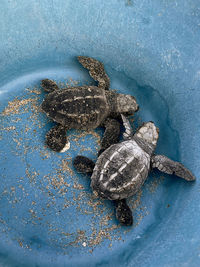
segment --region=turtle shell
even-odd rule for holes
[[[102,121],[107,117],[109,110],[109,105],[106,98],[105,90],[94,86],[84,86],[80,87],[76,87],[57,90],[47,95],[42,104],[42,110],[52,119],[58,123],[71,128],[87,130],[89,129],[93,129],[99,126]]]
[[[135,194],[140,188],[143,184],[147,178],[150,166],[150,155],[143,150],[134,140],[129,140],[121,143],[115,144],[111,146],[101,154],[96,163],[91,179],[92,179],[91,184],[93,191],[101,197],[112,200],[119,199],[123,199]]]

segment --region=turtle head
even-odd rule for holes
[[[131,115],[133,114],[139,110],[139,106],[136,101],[135,97],[131,96],[132,95],[117,94],[116,102],[117,106],[117,112],[122,113],[120,114]]]
[[[147,143],[152,146],[153,151],[154,150],[157,144],[158,139],[159,135],[159,130],[155,125],[154,123],[150,121],[145,123],[139,128],[135,134],[135,136],[136,136],[142,139]]]

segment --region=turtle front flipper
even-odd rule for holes
[[[68,142],[67,141],[66,131],[67,129],[61,125],[57,125],[51,129],[46,135],[46,143],[48,147],[57,152],[64,152],[70,148],[70,143]]]
[[[98,151],[98,156],[100,156],[100,154],[113,144],[115,144],[119,142],[120,130],[120,124],[117,120],[109,118],[108,117],[102,125],[104,128],[105,126],[105,130],[101,143],[101,147],[99,153]]]
[[[151,159],[152,167],[155,168],[156,168],[161,171],[168,174],[173,174],[182,178],[188,181],[193,181],[196,179],[194,175],[192,174],[190,170],[189,170],[182,164],[178,162],[172,160],[163,155],[153,155]]]
[[[123,138],[124,140],[128,140],[132,138],[133,134],[133,131],[129,121],[123,114],[121,114],[122,122],[123,120],[123,125],[125,129],[124,133],[123,134]]]
[[[119,222],[123,225],[127,226],[131,226],[133,223],[133,218],[131,209],[129,207],[126,202],[126,199],[121,199],[123,200],[116,200],[114,201],[116,208],[116,217]]]
[[[91,77],[96,81],[98,81],[98,87],[102,88],[106,90],[108,90],[110,86],[110,80],[104,69],[104,67],[103,63],[102,63],[97,60],[93,58],[82,56],[78,56],[78,59],[80,63],[81,63],[84,68],[88,69]]]
[[[93,161],[86,157],[82,156],[76,156],[74,160],[73,161],[73,165],[78,172],[81,173],[92,173],[94,168],[95,164]]]
[[[59,88],[56,83],[55,81],[49,79],[45,79],[41,81],[41,86],[43,89],[45,91],[49,93],[59,89]]]

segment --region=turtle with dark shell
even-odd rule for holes
[[[48,117],[49,117],[58,124],[48,132],[46,136],[46,144],[53,150],[59,152],[63,152],[69,149],[69,143],[67,140],[66,131],[69,129],[76,129],[89,130],[97,128],[99,126],[105,127],[104,135],[101,144],[101,152],[112,144],[118,142],[120,131],[120,123],[117,119],[121,113],[125,115],[132,115],[137,111],[139,107],[134,97],[130,95],[120,94],[113,90],[108,90],[110,85],[109,78],[105,72],[103,64],[97,60],[89,57],[79,56],[78,59],[81,64],[88,70],[92,78],[98,82],[98,86],[84,86],[65,88],[61,90],[53,80],[46,79],[42,80],[41,85],[45,91],[49,93],[44,100],[41,107]]]
[[[81,156],[76,157],[73,162],[75,168],[82,173],[92,173],[91,180],[91,186],[94,193],[97,196],[114,201],[116,208],[116,216],[120,223],[124,225],[132,225],[133,222],[132,213],[126,202],[127,198],[137,193],[146,180],[151,169],[156,168],[162,172],[169,174],[173,174],[182,178],[188,181],[194,181],[195,179],[194,175],[180,163],[172,160],[163,155],[155,155],[154,153],[159,135],[159,131],[153,122],[144,123],[133,136],[131,127],[127,118],[122,115],[123,123],[125,130],[123,137],[124,140],[120,143],[114,144],[104,151],[98,158],[96,164],[88,158]]]

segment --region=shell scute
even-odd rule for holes
[[[103,153],[101,155],[98,160],[95,168],[95,172],[92,176],[92,185],[93,189],[99,193],[101,192],[101,197],[103,192],[105,198],[114,199],[121,199],[132,195],[139,189],[146,179],[148,174],[150,163],[150,156],[144,151],[139,147],[135,141],[131,140],[132,141],[125,141],[119,144],[113,145]]]
[[[71,128],[82,129],[87,129],[96,128],[104,119],[108,115],[109,107],[104,90],[100,88],[93,86],[83,86],[81,87],[64,89],[59,91],[57,90],[49,94],[45,99],[42,104],[42,108],[47,114],[50,117],[55,121],[65,126],[70,126]]]

